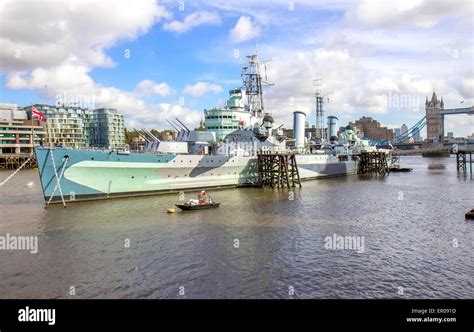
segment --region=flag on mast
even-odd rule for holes
[[[33,106],[32,107],[32,118],[35,117],[37,117],[40,121],[45,122],[46,120],[46,116],[38,110]]]

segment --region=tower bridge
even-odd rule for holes
[[[455,108],[445,109],[443,99],[438,100],[436,93],[434,91],[431,99],[426,98],[425,107],[425,116],[409,129],[394,139],[391,143],[395,146],[405,143],[407,138],[415,133],[421,131],[426,125],[427,133],[427,140],[422,144],[422,148],[417,153],[423,152],[423,156],[425,153],[421,150],[428,151],[425,156],[432,155],[447,155],[447,149],[444,148],[445,141],[444,128],[444,119],[446,115],[463,114],[474,115],[474,106],[459,108]]]
[[[463,114],[474,115],[474,106],[462,108],[458,108],[444,109],[444,104],[443,99],[439,100],[438,99],[434,91],[431,100],[426,99],[425,106],[425,113],[427,132],[427,139],[428,143],[436,144],[437,143],[444,144],[444,117],[447,115],[459,114]]]

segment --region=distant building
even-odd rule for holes
[[[35,104],[35,105],[24,107],[29,119],[32,119],[32,108],[33,106],[47,117],[46,127],[48,136],[48,144],[60,143],[64,146],[71,147],[90,147],[90,129],[92,118],[92,111],[72,106],[65,106],[61,107],[42,104]]]
[[[350,127],[356,127],[359,131],[363,133],[364,136],[370,139],[381,141],[387,141],[392,140],[394,135],[394,131],[385,127],[381,126],[379,122],[369,117],[362,116],[358,121],[348,123]]]
[[[12,119],[7,121],[0,119],[0,154],[28,154],[32,153],[34,145],[40,145],[40,141],[45,141],[46,134],[45,130],[38,120],[24,120],[26,119],[16,120]]]
[[[160,140],[167,141],[172,141],[176,140],[176,131],[172,130],[164,130],[160,132]]]
[[[118,113],[116,109],[101,108],[93,111],[92,114],[91,123],[89,127],[91,131],[89,139],[91,146],[116,148],[125,146],[125,129],[123,115]]]
[[[137,136],[132,137],[130,144],[130,150],[135,151],[141,151],[145,150],[146,146],[146,141],[141,135],[137,135]]]
[[[46,116],[47,143],[52,144],[57,143],[69,147],[94,147],[117,148],[125,145],[125,130],[123,116],[113,109],[107,109],[91,110],[74,106],[60,106],[39,104],[22,108],[27,112],[28,119],[32,119],[32,106],[39,110]]]
[[[417,128],[413,131],[412,137],[414,141],[415,142],[419,142],[421,141],[420,130],[421,129]]]
[[[204,120],[201,118],[199,127],[195,128],[196,131],[205,131],[206,129]]]
[[[408,127],[406,124],[402,124],[401,129],[400,127],[401,134],[403,134],[408,131],[409,128]]]
[[[45,140],[46,132],[38,120],[27,120],[27,116],[26,112],[18,108],[16,104],[0,103],[0,154],[31,154],[34,146]]]
[[[24,120],[28,119],[27,118],[26,112],[18,108],[16,104],[4,103],[0,103],[0,121]]]
[[[464,137],[453,137],[447,141],[450,143],[463,144],[468,141],[469,141],[469,139]]]
[[[466,141],[469,141],[469,137],[463,138],[465,137],[454,137],[454,136],[453,132],[448,132],[445,138],[445,142],[454,143],[462,143]]]
[[[401,128],[394,128],[394,138],[395,138],[401,135]]]

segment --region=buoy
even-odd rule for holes
[[[175,208],[168,208],[167,211],[169,213],[175,213]]]

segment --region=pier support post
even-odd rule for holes
[[[360,156],[359,166],[358,170],[358,174],[373,174],[384,175],[389,173],[389,169],[386,154],[382,152],[363,152]]]
[[[257,160],[258,166],[258,171],[259,185],[264,186],[269,186],[273,188],[295,187],[297,185],[301,186],[298,168],[296,162],[295,154],[291,153],[260,153]]]

